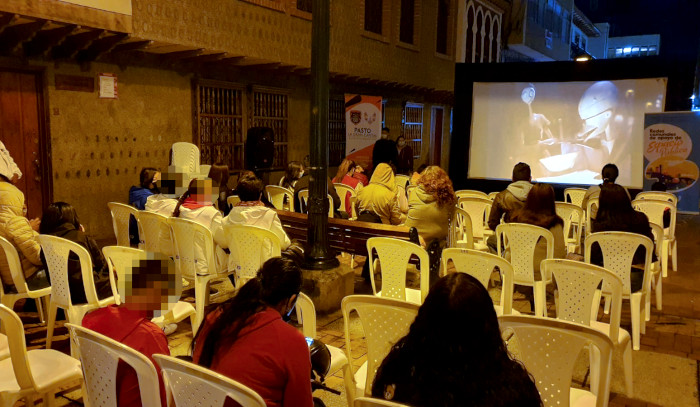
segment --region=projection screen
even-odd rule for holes
[[[473,90],[469,178],[511,180],[512,168],[518,162],[526,162],[531,166],[533,179],[542,182],[588,185],[601,183],[600,171],[606,163],[614,163],[620,168],[619,184],[640,189],[643,183],[643,130],[644,112],[662,112],[666,90],[666,78],[653,78],[607,81],[571,82],[475,82]]]

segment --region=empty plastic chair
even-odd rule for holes
[[[667,201],[673,203],[676,207],[678,202],[678,198],[675,194],[667,192],[661,191],[642,191],[635,196],[635,200],[646,199],[658,200]]]
[[[586,193],[586,190],[581,188],[566,188],[564,191],[564,195],[565,201],[573,204],[577,206],[582,207],[582,203]]]
[[[354,203],[356,200],[357,192],[354,188],[344,184],[340,183],[334,183],[334,186],[339,197],[340,197],[341,205],[339,210],[348,213],[349,217],[352,219],[358,218],[357,217],[356,209]],[[351,206],[347,207],[349,201]],[[349,200],[347,198],[349,193]]]
[[[113,226],[118,245],[128,247],[130,246],[129,226],[131,217],[138,218],[139,210],[129,205],[116,202],[110,202],[107,204],[111,213]]]
[[[471,197],[490,199],[488,194],[481,191],[475,190],[459,190],[455,191],[455,193],[456,198]]]
[[[274,185],[266,185],[265,188],[265,192],[269,201],[276,209],[281,210],[285,210],[294,211],[294,206],[293,191],[283,187]],[[288,206],[285,209],[285,203]]]
[[[40,318],[41,322],[45,322],[45,318],[43,309],[49,310],[49,300],[51,292],[51,286],[35,290],[30,290],[27,285],[17,250],[7,239],[0,237],[0,246],[4,252],[7,263],[8,264],[16,292],[12,293],[7,291],[3,284],[0,288],[0,302],[12,310],[17,301],[24,298],[30,298],[35,300]],[[0,358],[2,358],[2,353],[0,350]],[[44,306],[42,308],[42,300]]]
[[[385,237],[374,237],[367,240],[368,262],[370,266],[370,279],[374,295],[407,301],[417,304],[421,304],[427,295],[429,287],[429,260],[428,253],[418,245],[408,241]],[[406,272],[411,256],[418,256],[420,269],[420,290],[406,287]],[[374,271],[376,267],[375,260],[379,262],[382,280],[382,289],[378,292],[374,275]]]
[[[227,239],[230,252],[228,267],[234,273],[236,282],[236,288],[239,288],[249,280],[256,277],[258,271],[266,260],[281,256],[281,246],[279,237],[270,230],[250,225],[233,225],[229,224],[224,226],[224,233]]]
[[[296,301],[295,309],[298,321],[300,321],[302,325],[302,331],[305,337],[310,338],[316,338],[316,316],[315,307],[311,299],[305,294],[300,292]],[[329,377],[349,363],[344,351],[334,346],[326,344],[331,356],[330,366],[328,375]]]
[[[675,204],[665,200],[641,199],[635,199],[632,203],[633,209],[643,212],[648,218],[649,222],[664,226],[664,213],[668,212],[670,220],[669,227],[664,229],[664,234],[663,243],[661,249],[661,263],[663,276],[667,278],[668,264],[668,256],[672,255],[672,269],[677,272],[677,247],[675,235],[676,222],[677,212]]]
[[[303,208],[306,209],[302,212],[308,213],[308,205],[309,189],[303,189],[298,192],[298,196]],[[333,200],[331,195],[327,193],[327,197],[329,202],[329,217],[334,217],[334,213]]]
[[[466,211],[470,216],[472,224],[472,235],[476,242],[484,243],[485,236],[491,233],[490,229],[488,229],[487,223],[486,212],[489,211],[493,202],[486,197],[462,197],[458,198],[457,207]]]
[[[171,164],[179,169],[179,171],[190,174],[199,174],[200,170],[200,149],[194,144],[186,142],[177,142],[172,144],[171,151]]]
[[[464,210],[460,208],[455,208],[455,211],[452,217],[449,227],[449,247],[453,248],[474,249],[474,244],[472,232],[473,231],[471,219],[468,213]]]
[[[253,390],[229,378],[201,366],[172,357],[158,354],[152,356],[160,366],[166,385],[173,397],[176,406],[221,407],[227,398],[231,398],[243,407],[266,407],[265,401]]]
[[[584,210],[580,207],[569,203],[561,202],[556,202],[555,205],[556,214],[562,218],[564,222],[564,226],[563,231],[568,253],[575,253],[580,249],[581,239],[584,221]]]

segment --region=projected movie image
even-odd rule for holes
[[[513,165],[521,161],[531,165],[533,179],[542,182],[589,185],[602,183],[600,172],[605,163],[615,163],[620,169],[619,184],[632,187],[642,187],[643,176],[644,112],[662,112],[667,82],[662,78],[630,80],[578,82],[496,83],[474,82],[474,89],[469,172],[470,178],[510,179]]]

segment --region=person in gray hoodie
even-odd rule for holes
[[[514,166],[512,174],[512,183],[504,190],[498,193],[494,199],[488,221],[488,225],[490,229],[495,231],[496,227],[500,224],[502,216],[507,223],[512,212],[523,208],[529,192],[532,187],[531,178],[531,170],[529,165],[525,163],[519,162]],[[495,235],[491,235],[487,240],[487,244],[495,253],[496,249],[496,240]]]

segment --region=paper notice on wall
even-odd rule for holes
[[[372,151],[375,141],[381,137],[382,97],[350,94],[345,94],[346,141],[346,156],[366,168],[372,165]]]
[[[118,99],[117,86],[117,79],[116,75],[109,73],[99,73],[99,98],[108,99]]]

